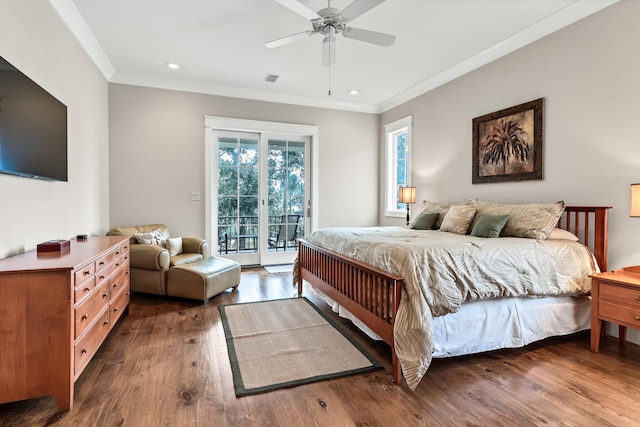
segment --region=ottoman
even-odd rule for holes
[[[167,295],[177,297],[198,300],[202,301],[206,303],[210,298],[230,288],[235,288],[239,285],[241,268],[239,263],[227,259],[215,257],[210,257],[202,260],[187,264],[174,266],[169,269],[167,279]]]

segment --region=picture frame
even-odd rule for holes
[[[544,98],[541,98],[475,118],[472,122],[473,129],[472,136],[472,184],[543,179],[543,118]]]

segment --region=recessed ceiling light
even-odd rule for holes
[[[171,62],[167,62],[166,65],[168,68],[173,69],[178,69],[179,67],[179,65],[175,63]]]
[[[356,95],[359,94],[359,90],[355,89],[353,89],[348,92],[352,95]]]

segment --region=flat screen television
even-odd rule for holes
[[[0,56],[0,173],[57,181],[68,181],[67,154],[67,107]]]

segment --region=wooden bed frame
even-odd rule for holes
[[[393,274],[313,244],[301,239],[299,243],[298,262],[298,295],[302,294],[304,279],[346,309],[382,338],[391,347],[392,357],[393,383],[400,384],[402,376],[400,363],[395,351],[393,330],[394,322],[400,301],[403,278]],[[608,210],[612,207],[602,206],[567,206],[557,226],[569,231],[579,237],[581,242],[591,249],[602,272],[607,270],[608,238]]]

